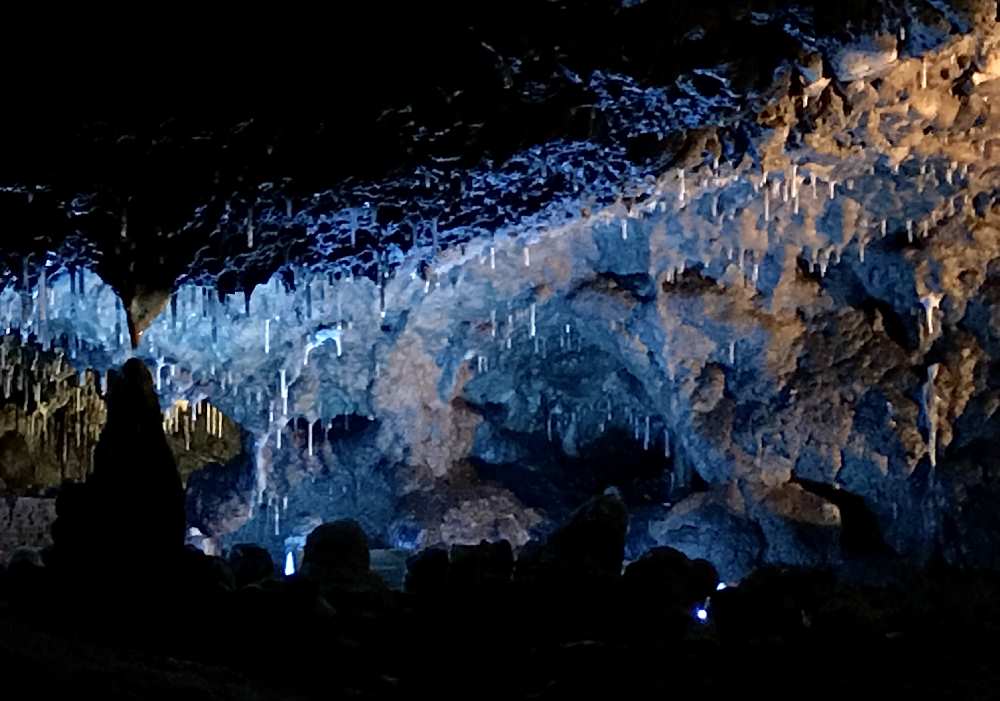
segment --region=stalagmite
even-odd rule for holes
[[[526,267],[530,267],[530,250],[528,246],[524,246],[524,263]]]
[[[921,57],[921,89],[927,90],[927,76],[928,70],[927,61],[926,57]]]
[[[628,219],[622,218],[620,226],[621,236],[622,240],[627,241],[628,239]]]
[[[645,419],[643,449],[648,451],[650,442],[650,417],[646,415]]]
[[[678,170],[679,186],[679,190],[678,199],[681,205],[685,204],[686,195],[686,191],[685,170],[682,168]]]
[[[536,304],[532,303],[530,306],[530,323],[529,338],[536,338]]]
[[[671,458],[670,438],[668,429],[664,428],[663,432],[664,450],[664,458]]]

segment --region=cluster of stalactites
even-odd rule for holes
[[[225,435],[225,417],[222,411],[209,402],[204,400],[197,402],[189,402],[185,400],[178,400],[163,413],[163,431],[169,436],[180,436],[184,438],[185,450],[191,450],[192,442],[197,438],[223,440]]]
[[[52,352],[44,351],[36,345],[22,343],[18,336],[6,335],[0,342],[0,382],[3,399],[2,411],[13,412],[15,430],[25,437],[34,452],[44,451],[52,454],[62,467],[64,477],[82,479],[93,467],[93,452],[106,420],[106,407],[103,395],[106,379],[102,383],[100,374],[89,371],[78,372],[68,364],[62,351]],[[75,465],[78,472],[66,472]]]

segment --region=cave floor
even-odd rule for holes
[[[693,693],[712,699],[765,695],[770,698],[842,698],[849,693],[866,698],[916,697],[968,699],[1000,699],[1000,671],[991,642],[975,632],[873,641],[853,640],[848,637],[719,645],[709,631],[673,645],[582,640],[549,646],[530,640],[489,640],[483,646],[447,638],[441,631],[426,631],[427,644],[408,651],[409,660],[371,667],[409,670],[399,677],[382,674],[357,688],[346,687],[337,680],[336,651],[331,646],[329,670],[268,670],[256,675],[240,669],[95,642],[85,634],[70,635],[20,620],[9,608],[0,607],[0,666],[6,698],[67,698],[251,700],[332,698],[596,698],[647,698],[654,694],[681,696]],[[329,676],[329,686],[316,685],[316,673]]]

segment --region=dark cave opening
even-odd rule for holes
[[[838,487],[793,476],[792,482],[801,486],[807,491],[822,497],[837,506],[841,515],[840,543],[845,556],[852,558],[863,558],[894,557],[898,555],[885,542],[877,516],[861,496]]]

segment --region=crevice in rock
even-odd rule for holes
[[[893,556],[897,554],[885,543],[877,517],[862,497],[834,486],[794,476],[790,482],[799,485],[805,490],[829,501],[837,506],[841,515],[841,545],[844,555],[849,558],[862,558],[878,556]]]

